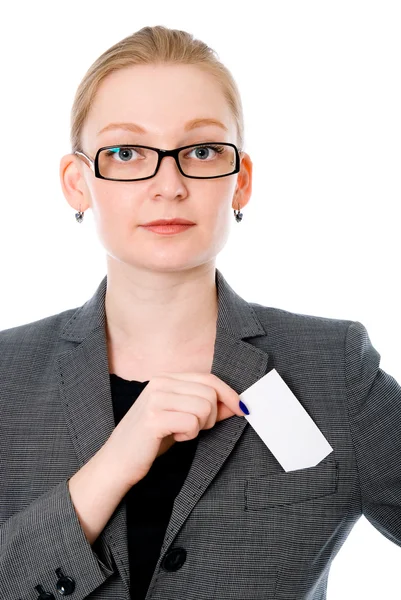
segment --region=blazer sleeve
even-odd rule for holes
[[[59,578],[56,573],[56,569],[61,568],[62,574],[74,580],[75,588],[72,597],[76,600],[83,600],[109,577],[114,571],[110,556],[104,559],[109,565],[102,561],[95,552],[96,542],[91,547],[81,526],[70,495],[68,485],[68,477],[39,497],[22,510],[12,515],[0,525],[0,600],[37,600],[40,594],[35,585],[42,585],[45,592],[53,594],[55,599],[61,594],[57,589],[56,584]],[[0,518],[2,511],[0,490]]]
[[[354,445],[360,485],[362,509],[363,514],[377,530],[394,543],[401,547],[401,387],[394,378],[379,368],[380,356],[371,343],[368,333],[363,325],[357,321],[351,323],[348,327],[345,344],[345,372],[349,417]]]

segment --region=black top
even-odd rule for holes
[[[191,440],[175,443],[167,452],[156,458],[147,475],[130,489],[124,498],[127,510],[127,527],[130,574],[130,593],[133,600],[144,600],[147,592],[154,569],[159,556],[166,529],[170,518],[174,501],[182,486],[190,468],[196,449],[198,437]],[[149,382],[131,381],[126,380],[114,374],[110,374],[111,393],[116,427]]]

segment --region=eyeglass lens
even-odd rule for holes
[[[102,150],[99,154],[98,161],[99,171],[102,176],[113,179],[126,180],[146,178],[152,176],[155,172],[158,159],[157,151],[139,146],[119,146]],[[210,177],[228,174],[235,170],[235,161],[236,157],[235,150],[232,146],[221,144],[213,144],[209,145],[195,145],[184,149],[179,152],[178,158],[182,171],[187,175],[195,177]]]

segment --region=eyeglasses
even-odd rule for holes
[[[118,181],[134,181],[148,179],[156,175],[162,160],[166,156],[172,156],[175,160],[180,173],[186,177],[199,179],[224,177],[239,172],[240,166],[240,152],[233,143],[207,142],[180,147],[172,150],[166,150],[140,145],[118,145],[101,147],[97,152],[94,160],[80,150],[73,153],[90,161],[89,165],[97,178]]]

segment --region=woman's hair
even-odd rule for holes
[[[81,144],[81,135],[82,129],[99,86],[103,79],[108,75],[123,68],[138,65],[172,64],[195,65],[212,75],[220,87],[233,115],[237,129],[237,141],[239,150],[243,150],[244,138],[244,129],[242,103],[237,85],[229,70],[218,60],[216,52],[206,44],[185,31],[159,26],[146,26],[115,44],[98,57],[85,74],[77,89],[71,111],[71,123],[70,140],[72,148],[72,153],[78,150],[82,151]]]

